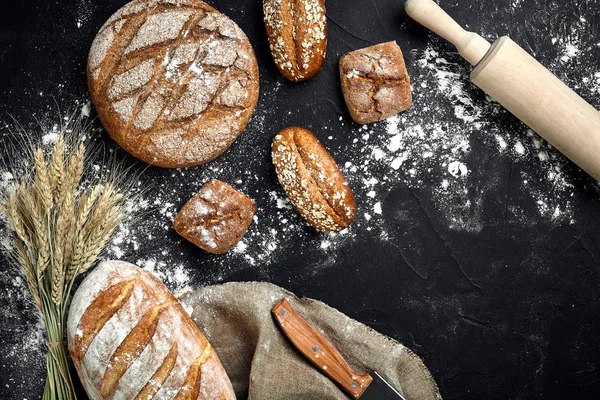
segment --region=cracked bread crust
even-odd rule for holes
[[[339,66],[342,89],[347,106],[353,120],[361,125],[381,120],[410,108],[412,104],[410,81],[400,47],[393,41],[357,50],[346,54],[340,59]]]
[[[291,201],[306,220],[310,224],[318,230],[326,232],[339,231],[349,226],[356,214],[356,206],[354,197],[348,184],[332,157],[313,134],[308,130],[297,127],[290,127],[281,131],[274,139],[272,145],[272,158],[278,178]]]
[[[253,50],[245,34],[232,20],[200,0],[134,0],[121,8],[101,28],[91,47],[87,64],[88,85],[101,122],[114,140],[129,153],[146,162],[157,166],[174,168],[204,164],[214,159],[230,146],[247,124],[258,100],[259,84],[258,67]]]
[[[177,215],[173,225],[176,232],[192,243],[206,251],[215,254],[222,254],[228,251],[238,243],[247,231],[257,210],[255,202],[247,196],[225,183],[217,180],[212,180],[203,186],[197,194],[187,202]]]
[[[151,398],[236,399],[228,377],[214,350],[178,301],[165,286],[149,273],[131,264],[120,261],[107,261],[99,264],[83,281],[74,295],[70,306],[67,323],[67,334],[69,351],[81,381],[90,399],[146,399]]]
[[[326,36],[327,32],[324,0],[263,0],[264,20],[272,56],[281,74],[289,80],[297,82],[307,80],[315,76],[322,67],[326,52]]]

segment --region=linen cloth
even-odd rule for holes
[[[182,294],[180,300],[191,314],[192,318],[214,347],[230,378],[238,399],[263,400],[290,399],[306,400],[311,399],[349,399],[346,394],[299,353],[281,330],[272,316],[271,310],[284,296],[301,316],[330,340],[353,369],[360,373],[376,370],[408,400],[430,400],[441,399],[436,383],[419,357],[409,349],[398,342],[377,332],[319,301],[306,298],[299,299],[293,293],[272,284],[255,282],[234,282],[220,285],[210,286]]]

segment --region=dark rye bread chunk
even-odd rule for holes
[[[308,130],[297,127],[290,127],[281,131],[274,139],[272,145],[272,158],[279,180],[291,201],[307,221],[318,230],[328,232],[341,230],[347,227],[354,219],[356,212],[356,206],[353,194],[344,177],[332,157],[313,134]]]
[[[247,196],[225,183],[217,180],[212,180],[203,186],[197,194],[187,202],[177,215],[173,225],[176,232],[189,241],[206,251],[215,254],[223,254],[235,246],[245,234],[251,223],[257,208],[255,202]]]
[[[292,81],[301,81],[310,79],[318,73],[323,64],[326,51],[326,17],[324,0],[263,0],[263,8],[265,25],[272,55],[277,66],[283,76]]]
[[[252,48],[246,36],[233,21],[200,0],[135,0],[119,9],[101,28],[91,47],[87,69],[89,88],[101,122],[114,140],[127,151],[143,161],[162,167],[183,167],[203,164],[212,160],[226,150],[245,127],[257,103],[259,87],[258,67]]]
[[[340,59],[339,66],[343,94],[349,111],[354,121],[361,124],[365,124],[381,120],[410,108],[412,104],[410,81],[400,47],[393,41],[350,52]]]

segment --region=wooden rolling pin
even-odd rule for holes
[[[455,45],[460,55],[475,67],[471,73],[471,81],[483,90],[593,177],[600,182],[600,113],[507,36],[501,37],[492,44],[477,34],[465,30],[459,25],[435,3],[431,0],[407,0],[404,5],[408,15],[423,25]]]

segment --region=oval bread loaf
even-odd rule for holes
[[[246,126],[257,103],[259,87],[258,67],[253,50],[245,34],[232,20],[200,0],[134,0],[121,8],[100,29],[91,47],[87,63],[88,86],[101,122],[112,138],[129,153],[146,162],[163,167],[184,167],[202,164],[211,161],[228,148]]]
[[[68,317],[67,334],[70,353],[82,383],[90,399],[236,399],[231,384],[215,352],[180,304],[164,285],[149,273],[129,263],[118,261],[108,261],[100,264],[82,283],[74,295]]]
[[[263,0],[263,8],[265,25],[272,55],[277,66],[282,75],[292,81],[300,81],[307,80],[315,76],[322,67],[326,52],[326,17],[324,0]]]
[[[344,177],[332,157],[313,134],[308,130],[297,127],[290,127],[281,131],[274,139],[272,145],[272,158],[279,180],[291,201],[308,222],[318,230],[328,232],[341,230],[347,227],[355,217],[356,211],[356,206],[353,194]]]

